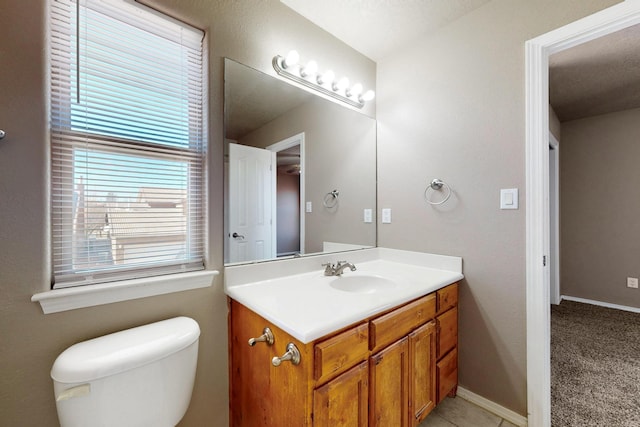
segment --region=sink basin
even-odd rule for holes
[[[350,275],[346,276],[341,276],[334,279],[329,283],[331,287],[338,290],[348,292],[369,294],[390,289],[395,287],[396,283],[393,281],[383,277],[374,275]]]

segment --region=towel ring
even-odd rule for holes
[[[424,196],[427,202],[432,205],[439,205],[443,204],[450,198],[451,194],[451,189],[448,184],[441,180],[436,178],[432,180],[428,187],[425,189]],[[432,192],[439,191],[444,187],[446,190],[446,196],[442,200],[437,202],[433,202],[429,197],[429,190],[432,190]]]
[[[333,190],[325,195],[323,199],[323,205],[327,208],[334,208],[338,203],[339,191],[337,190]]]

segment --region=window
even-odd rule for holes
[[[203,269],[204,152],[205,148],[203,38],[202,32],[131,1],[119,0],[54,0],[51,9],[51,114],[53,259],[55,288]]]

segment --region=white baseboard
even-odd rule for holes
[[[458,386],[457,391],[457,396],[470,402],[514,424],[520,427],[527,427],[528,423],[527,418],[494,402],[472,392],[462,387]]]
[[[605,307],[615,309],[637,313],[640,313],[640,308],[621,305],[604,302],[593,300],[570,296],[562,295],[560,300],[565,300],[583,303]]]

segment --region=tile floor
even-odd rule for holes
[[[418,427],[515,427],[515,425],[473,404],[459,397],[451,398],[447,397],[435,408]]]

